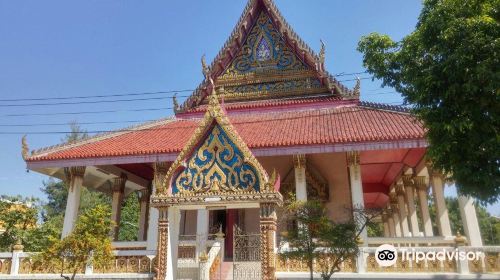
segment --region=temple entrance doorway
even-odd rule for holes
[[[210,236],[216,234],[221,228],[225,236],[224,243],[224,259],[219,268],[214,274],[213,279],[222,279],[226,280],[233,279],[260,279],[260,270],[261,266],[260,253],[260,233],[259,208],[242,208],[238,209],[224,209],[210,210],[209,215]]]
[[[210,211],[210,226],[209,233],[214,234],[218,232],[221,227],[225,236],[224,247],[224,261],[232,261],[234,253],[233,239],[234,233],[234,228],[237,224],[240,228],[244,226],[244,209],[225,209],[221,210],[216,210]]]

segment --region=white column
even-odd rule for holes
[[[140,191],[139,192],[139,199],[140,209],[139,220],[138,239],[139,241],[143,241],[147,239],[147,235],[149,207],[150,193],[148,189],[144,189]]]
[[[21,240],[19,238],[15,245],[12,246],[12,254],[10,271],[10,275],[18,275],[21,263],[21,256],[23,253],[24,246],[21,244]]]
[[[391,208],[393,216],[392,215],[393,219],[395,228],[395,233],[396,237],[402,237],[402,229],[399,217],[399,212],[397,202],[393,203],[391,201]]]
[[[386,209],[387,217],[389,228],[390,237],[396,237],[396,228],[393,217],[393,213],[392,209]]]
[[[413,178],[413,179],[418,192],[419,204],[420,209],[422,217],[422,220],[424,228],[424,233],[426,237],[434,236],[433,233],[432,224],[429,212],[428,205],[428,186],[425,179],[425,176],[417,176]]]
[[[449,218],[448,211],[445,200],[444,195],[444,178],[442,174],[433,171],[429,169],[430,174],[431,178],[432,188],[434,197],[434,201],[436,208],[436,216],[439,233],[439,235],[444,236],[452,236],[451,228]]]
[[[465,234],[469,242],[469,245],[475,247],[479,247],[483,246],[481,235],[473,199],[470,197],[459,195],[458,199],[461,217]]]
[[[384,232],[384,237],[391,237],[390,230],[390,228],[387,215],[385,212],[382,215],[382,220]]]
[[[364,210],[364,199],[362,186],[361,175],[360,157],[359,152],[356,151],[352,152],[348,152],[347,155],[349,170],[349,175],[351,191],[352,207],[355,209]],[[361,237],[366,244],[367,233],[366,226],[361,235]]]
[[[410,222],[410,226],[412,235],[414,237],[416,237],[420,235],[420,231],[418,222],[417,213],[415,205],[415,201],[414,192],[415,191],[414,184],[412,177],[412,175],[404,175],[403,178],[403,182],[405,190],[407,206],[408,206],[408,218]]]
[[[75,225],[78,215],[79,208],[80,202],[80,198],[83,179],[85,172],[85,166],[80,166],[76,167],[68,167],[64,169],[65,174],[68,185],[68,192],[67,203],[65,211],[64,221],[61,238],[68,236],[72,231]]]
[[[361,175],[360,156],[359,151],[352,151],[347,153],[347,162],[349,169],[349,174],[351,193],[351,198],[352,206],[354,210],[363,211],[365,206],[363,192]],[[360,253],[356,256],[357,270],[358,273],[364,273],[366,269],[365,264],[364,254],[362,249],[360,249]],[[367,247],[368,236],[366,227],[362,227],[364,228],[360,234],[360,239],[358,243],[360,247]],[[354,216],[355,222],[363,224],[365,223],[364,216],[358,213],[359,216]],[[356,212],[353,214],[356,215]]]
[[[112,190],[113,190],[112,199],[112,210],[111,219],[114,223],[113,228],[113,234],[114,240],[118,240],[119,231],[120,227],[121,212],[121,208],[123,200],[126,180],[127,180],[127,175],[123,174],[119,177],[114,178],[114,182]]]
[[[198,209],[197,212],[197,233],[196,240],[197,238],[196,251],[196,257],[198,258],[202,252],[206,251],[206,244],[208,236],[209,210],[205,209]]]
[[[173,280],[177,279],[178,255],[178,245],[180,222],[180,210],[176,207],[170,207],[168,211],[168,219],[169,223],[168,228],[168,240],[167,263],[167,275],[166,280]]]
[[[147,250],[157,250],[158,234],[158,226],[159,212],[157,208],[152,207],[150,209],[147,234]],[[168,168],[167,162],[156,162],[153,164],[154,170],[154,177],[152,187],[152,193],[156,193],[156,189],[163,184]]]
[[[305,155],[301,154],[297,154],[299,155],[294,155],[293,159],[294,159],[295,182],[296,198],[299,201],[307,201],[307,197],[306,174],[305,175],[306,168],[306,160]]]
[[[408,237],[410,236],[410,234],[406,209],[405,197],[405,193],[404,188],[402,184],[398,184],[397,186],[396,184],[396,190],[397,200],[399,211],[399,216],[402,229],[402,232],[403,236]]]

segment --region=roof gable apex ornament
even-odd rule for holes
[[[178,113],[180,109],[178,102],[176,97],[177,93],[175,93],[172,98],[173,106],[174,113]]]
[[[202,70],[203,76],[204,74],[205,81],[208,81],[208,79],[210,75],[210,68],[207,66],[206,61],[205,54],[203,54],[201,58]]]
[[[182,150],[167,172],[162,186],[157,189],[153,197],[153,203],[161,201],[170,201],[166,204],[172,205],[181,201],[199,202],[208,197],[216,196],[234,202],[239,200],[252,201],[259,199],[281,203],[282,199],[279,189],[280,180],[279,175],[274,171],[270,178],[265,170],[233,127],[220,103],[216,91],[212,90],[209,100],[208,108],[203,119],[188,142]],[[223,135],[224,139],[219,139],[219,135]]]
[[[321,46],[320,50],[318,54],[318,60],[320,71],[323,71],[325,62],[326,48],[326,46],[322,39],[320,39],[320,42]]]
[[[21,153],[24,160],[26,160],[29,156],[29,147],[27,143],[27,137],[28,136],[24,135],[21,140],[22,148],[21,146],[22,150]]]
[[[353,89],[353,91],[354,95],[359,96],[360,94],[360,79],[357,75],[356,79],[356,83]]]

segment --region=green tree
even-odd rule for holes
[[[68,192],[68,188],[66,183],[62,181],[57,181],[52,178],[42,184],[44,186],[40,189],[47,195],[47,200],[41,207],[42,224],[40,229],[41,233],[39,234],[47,234],[47,231],[60,238],[62,230]],[[86,188],[82,188],[81,192],[79,212],[82,213],[89,209],[99,205],[103,206],[107,206],[111,205],[111,198],[106,194],[95,191],[91,191]],[[44,238],[46,242],[42,242],[39,247],[35,247],[38,251],[43,250],[46,246],[50,245],[49,239]]]
[[[44,251],[34,257],[36,265],[41,265],[51,267],[55,271],[60,272],[62,278],[69,280],[75,279],[76,274],[83,271],[87,265],[92,265],[95,269],[100,269],[108,266],[113,259],[113,253],[109,233],[112,223],[110,219],[110,212],[109,207],[99,205],[94,208],[86,210],[79,218],[73,232],[62,240],[57,239],[53,240],[51,245]],[[68,272],[70,276],[63,275]]]
[[[19,239],[26,244],[25,246],[27,250],[31,249],[31,244],[32,240],[29,240],[27,232],[37,227],[38,211],[36,205],[37,200],[33,198],[11,197],[3,196],[0,200],[0,228],[3,228],[3,231],[0,235],[0,251],[10,251],[12,245]]]
[[[295,201],[286,205],[280,219],[286,219],[292,222],[284,234],[280,245],[282,250],[280,254],[282,257],[306,262],[309,269],[310,279],[312,280],[315,267],[314,262],[318,263],[318,271],[323,279],[327,280],[331,278],[333,274],[341,271],[341,266],[346,260],[354,258],[359,252],[358,241],[363,230],[379,215],[380,211],[376,210],[372,211],[368,211],[364,209],[348,209],[353,215],[353,219],[343,222],[336,222],[329,220],[326,214],[326,208],[318,201]],[[289,246],[287,249],[283,246]]]
[[[61,140],[62,143],[73,143],[79,141],[79,140],[83,140],[89,137],[88,133],[86,130],[82,129],[80,125],[75,121],[73,121],[69,123],[70,131],[70,133],[66,134]]]
[[[51,177],[48,181],[44,181],[41,190],[47,197],[47,201],[44,203],[42,217],[44,221],[52,217],[60,215],[65,212],[68,190],[63,181],[57,181]]]
[[[383,236],[384,232],[383,224],[379,222],[370,222],[367,226],[367,232],[369,237],[379,237]]]
[[[355,222],[351,221],[344,223],[336,223],[329,221],[321,231],[319,239],[322,246],[321,257],[317,260],[319,264],[321,279],[329,280],[333,274],[341,271],[341,265],[346,261],[354,258],[359,254],[358,239],[360,232]]]
[[[321,245],[315,239],[320,236],[320,231],[329,223],[325,213],[325,209],[320,202],[314,201],[309,201],[305,202],[299,201],[294,201],[285,206],[283,218],[285,218],[291,221],[288,231],[283,234],[282,246],[288,245],[291,249],[282,248],[282,249],[280,254],[285,258],[293,259],[301,261],[305,261],[309,269],[310,275],[310,279],[313,279],[313,275],[314,269],[313,265],[315,260],[321,257],[319,250]]]
[[[460,193],[470,195],[486,203],[493,203],[500,198],[500,70],[500,0],[425,0],[416,28],[413,32],[397,43],[388,36],[375,33],[362,37],[358,45],[358,50],[363,53],[363,64],[374,77],[382,80],[384,86],[394,87],[412,107],[413,111],[426,127],[429,146],[427,154],[435,168],[452,175]]]
[[[120,229],[118,239],[120,241],[136,241],[138,236],[139,208],[140,207],[137,194],[136,192],[133,192],[125,199],[122,208],[121,216],[120,221]]]

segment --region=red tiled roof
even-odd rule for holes
[[[364,142],[391,141],[414,139],[423,139],[425,131],[422,125],[411,114],[361,106],[350,106],[324,109],[297,110],[285,112],[260,112],[229,114],[229,118],[237,131],[250,148],[281,147],[303,145],[334,144]],[[35,153],[27,161],[59,160],[64,159],[91,158],[136,155],[143,155],[179,152],[188,140],[200,122],[198,119],[180,119],[160,122],[156,125],[149,125],[145,128],[140,128],[129,131],[124,131],[101,138],[97,137],[92,140],[79,144],[66,147],[58,147]]]

